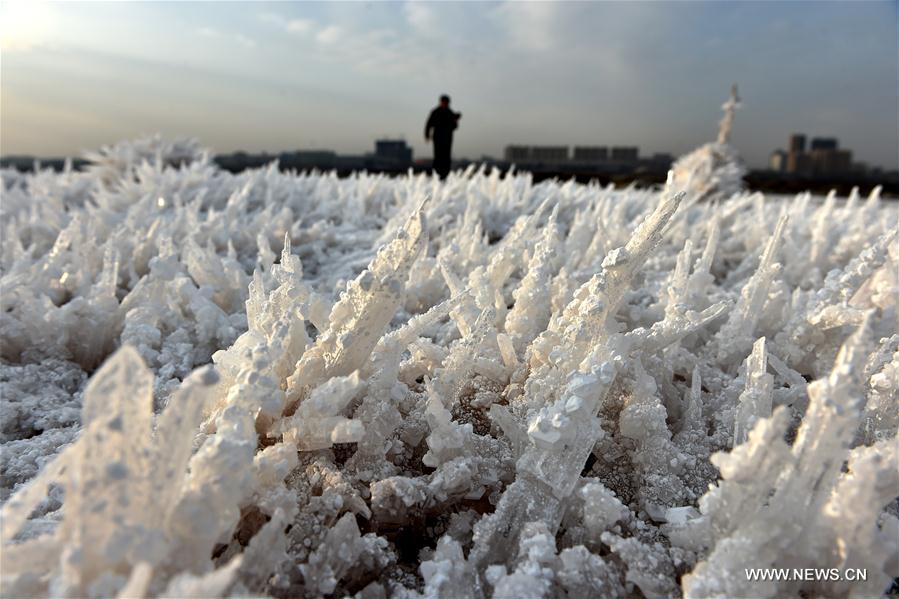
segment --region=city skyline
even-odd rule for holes
[[[368,151],[374,138],[405,138],[418,158],[432,154],[422,135],[425,117],[440,93],[448,92],[463,115],[453,154],[460,157],[501,156],[506,145],[638,146],[648,154],[665,151],[676,156],[714,138],[720,106],[732,81],[739,82],[745,101],[735,123],[733,143],[751,166],[763,166],[790,131],[840,138],[858,160],[889,169],[897,165],[898,96],[896,3],[677,4],[431,3],[235,3],[211,5],[198,3],[44,4],[3,3],[1,154],[71,155],[122,139],[156,132],[194,137],[218,153],[328,148],[347,155]]]

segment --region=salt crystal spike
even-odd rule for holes
[[[899,235],[899,229],[893,229],[882,236],[873,244],[864,250],[841,271],[828,273],[823,289],[817,292],[813,303],[809,309],[808,319],[813,324],[817,324],[816,319],[828,303],[834,302],[838,298],[842,303],[847,303],[865,280],[869,277],[871,272],[885,263],[888,256],[890,246]]]
[[[529,238],[546,209],[552,203],[548,197],[538,207],[533,214],[526,218],[522,227],[506,236],[500,248],[491,257],[487,270],[487,277],[493,286],[499,288],[504,283],[515,267],[514,256],[521,251],[524,241]]]
[[[519,363],[513,343],[509,336],[504,333],[498,333],[496,337],[498,346],[504,363],[509,372],[514,372],[518,367]]]
[[[720,229],[719,217],[716,211],[712,216],[708,228],[709,231],[706,245],[704,249],[701,257],[695,269],[696,273],[706,273],[710,272],[714,257],[719,243]]]
[[[326,377],[346,375],[363,365],[399,306],[405,281],[413,264],[427,244],[427,231],[424,213],[419,211],[410,216],[402,230],[398,231],[393,241],[381,249],[366,269],[348,287],[347,291],[332,309],[329,329],[322,334],[313,348],[306,352],[287,384],[287,412],[291,411],[302,398],[305,392]],[[358,313],[350,315],[355,305]]]
[[[679,192],[662,200],[659,206],[641,224],[631,236],[624,249],[626,254],[635,264],[634,268],[641,266],[647,257],[661,242],[664,229],[686,195],[686,192]]]
[[[725,113],[721,121],[717,141],[720,145],[729,143],[736,109],[740,106],[741,101],[738,95],[737,84],[732,85],[730,98],[721,106]]]
[[[729,318],[716,335],[719,346],[719,360],[725,360],[728,356],[741,353],[747,349],[760,319],[770,286],[778,271],[774,262],[783,240],[783,234],[789,217],[785,212],[779,219],[774,232],[761,255],[759,266],[740,292],[740,298]]]
[[[793,453],[799,455],[808,451],[814,446],[816,438],[820,438],[826,430],[824,423],[837,420],[857,421],[861,415],[861,410],[864,406],[864,395],[860,393],[859,380],[870,345],[872,320],[870,312],[862,324],[841,347],[828,379],[812,382],[809,390],[810,402],[793,445]],[[848,444],[854,431],[843,428],[827,442]],[[833,402],[828,401],[828,396],[833,396]]]
[[[516,350],[521,351],[536,338],[538,334],[546,328],[551,315],[550,297],[551,293],[551,280],[554,270],[553,259],[557,249],[556,237],[558,233],[555,218],[551,216],[551,221],[546,227],[542,236],[535,246],[534,252],[527,267],[527,273],[519,286],[513,293],[515,304],[511,311],[506,315],[505,329],[512,337]],[[557,214],[554,208],[553,215]]]
[[[740,396],[735,421],[733,439],[734,446],[744,443],[748,437],[748,431],[752,429],[756,421],[770,416],[772,407],[772,395],[773,377],[766,373],[767,365],[767,356],[765,338],[761,336],[754,345],[752,353],[746,362],[746,375],[747,383],[744,391]]]
[[[182,489],[181,482],[185,475],[192,447],[193,437],[202,419],[204,409],[214,394],[219,378],[213,367],[208,366],[195,372],[184,381],[157,421],[155,440],[159,454],[152,478],[156,483],[155,495],[159,506],[169,506],[174,504],[175,499]]]
[[[674,270],[671,275],[668,286],[668,295],[666,309],[666,318],[675,314],[678,310],[678,305],[685,303],[686,299],[687,285],[690,267],[690,262],[692,250],[692,241],[687,239],[682,250],[678,255]]]
[[[702,390],[702,386],[700,370],[698,365],[693,368],[691,387],[687,397],[687,405],[683,415],[682,432],[700,432],[704,434],[703,409],[701,394]]]
[[[891,557],[889,551],[871,551],[870,547],[896,547],[895,540],[899,531],[896,520],[883,519],[883,526],[873,526],[868,523],[881,519],[884,505],[888,505],[899,493],[899,442],[894,438],[880,441],[870,446],[858,446],[851,451],[847,461],[847,472],[840,477],[827,504],[823,509],[828,523],[832,525],[842,547],[840,565],[846,568],[857,568],[866,572],[868,576],[866,581],[844,581],[838,590],[860,596],[881,594],[893,581],[891,569],[888,564]]]
[[[670,346],[688,335],[701,329],[725,314],[732,306],[728,301],[721,301],[707,308],[698,314],[690,313],[690,318],[683,318],[678,313],[672,321],[677,325],[672,327],[668,320],[661,321],[653,325],[648,334],[644,335],[635,335],[636,331],[626,335],[637,342],[633,349],[641,352],[653,353]]]

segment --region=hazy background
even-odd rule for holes
[[[352,154],[370,150],[376,136],[405,136],[420,157],[432,154],[422,137],[423,121],[441,93],[449,93],[463,116],[453,152],[458,157],[500,156],[506,144],[639,145],[642,154],[664,151],[679,154],[715,137],[720,106],[734,81],[739,83],[745,106],[737,116],[733,142],[751,166],[761,166],[793,130],[813,136],[834,136],[862,162],[894,169],[899,161],[899,59],[897,2],[408,3],[170,3],[2,2],[2,52],[0,58],[0,148],[2,154],[65,155],[145,133],[194,136],[218,152],[325,148]]]

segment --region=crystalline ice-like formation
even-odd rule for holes
[[[659,599],[678,596],[678,590],[673,581],[673,565],[669,557],[660,544],[649,546],[632,537],[627,539],[617,537],[611,533],[603,533],[603,541],[608,544],[612,551],[628,565],[626,580],[636,585],[645,596],[652,599]]]
[[[599,351],[610,352],[602,362],[595,349],[579,366],[589,369],[587,373],[575,371],[568,376],[568,383],[555,401],[532,416],[528,434],[534,444],[525,450],[518,463],[517,469],[522,475],[505,493],[495,513],[482,523],[476,533],[473,557],[479,564],[498,558],[503,561],[500,535],[515,540],[523,523],[538,518],[554,531],[561,519],[560,502],[571,493],[586,459],[602,432],[594,418],[617,373],[614,361],[621,358],[613,349],[601,346]],[[571,323],[565,331],[574,344],[567,351],[574,366],[584,354],[578,355],[578,341],[597,340],[604,337],[606,320],[620,302],[626,286],[653,249],[661,242],[661,233],[680,201],[680,195],[666,200],[640,225],[627,245],[611,257],[607,256],[603,263],[604,271],[590,281],[605,302],[583,295],[575,298],[565,311],[569,321],[573,321],[576,310],[587,314],[584,323]],[[565,357],[554,360],[556,364],[565,363]]]
[[[625,589],[620,580],[620,572],[602,557],[586,549],[583,544],[572,548],[567,548],[558,553],[561,565],[557,574],[559,585],[571,596],[586,597],[590,596],[605,597],[620,597],[626,595]]]
[[[896,391],[899,387],[899,334],[881,340],[881,348],[875,355],[873,360],[869,359],[866,373],[868,381],[869,397],[862,425],[863,433],[866,443],[874,441],[886,441],[896,435],[899,428],[899,411],[897,407]]]
[[[754,345],[752,354],[746,361],[746,375],[747,379],[746,388],[740,396],[735,418],[734,431],[734,446],[744,443],[748,437],[748,433],[759,419],[769,417],[772,409],[772,393],[773,377],[766,373],[767,361],[765,338],[761,337]]]
[[[722,106],[725,115],[720,123],[718,138],[716,142],[709,143],[678,159],[673,166],[673,172],[667,184],[675,189],[686,189],[690,191],[693,201],[728,197],[741,191],[743,187],[742,178],[746,171],[735,149],[730,144],[730,139],[735,110],[740,104],[735,84],[732,89],[730,99]]]
[[[444,535],[438,542],[431,560],[421,562],[421,574],[425,584],[424,597],[462,599],[484,596],[481,587],[480,579],[476,570],[466,561],[460,543]]]
[[[321,334],[314,347],[304,353],[288,383],[288,401],[295,403],[302,398],[306,390],[332,376],[344,376],[361,367],[389,323],[400,304],[405,280],[412,265],[427,242],[427,230],[424,214],[420,209],[410,219],[392,242],[380,249],[376,258],[347,288],[331,311],[328,329]]]
[[[592,482],[587,484],[581,489],[580,493],[584,500],[583,514],[585,527],[597,538],[615,523],[627,514],[626,508],[615,495],[600,483]]]
[[[876,515],[899,489],[894,441],[866,450],[850,452],[849,448],[861,414],[859,376],[871,330],[868,320],[842,348],[829,378],[809,385],[810,402],[792,447],[787,446],[782,439],[786,424],[784,409],[780,407],[770,419],[760,420],[745,443],[728,454],[717,454],[711,459],[720,469],[724,481],[699,501],[703,514],[710,516],[715,545],[708,557],[684,580],[686,596],[737,595],[752,592],[767,596],[803,588],[801,580],[768,582],[758,587],[741,574],[744,568],[771,567],[830,567],[843,568],[864,562],[870,576],[878,579],[853,590],[884,588],[890,578],[882,556],[896,551],[896,542],[883,536],[887,531],[877,531]],[[853,514],[835,507],[831,502],[841,503],[848,490],[837,488],[838,480],[844,485],[852,477],[867,500]],[[828,548],[853,544],[852,538],[864,529],[871,560],[846,551],[834,552]],[[846,458],[859,468],[846,477],[840,474]],[[870,462],[858,458],[865,455],[879,457]],[[832,517],[837,509],[847,521]]]
[[[720,344],[719,359],[724,360],[730,355],[741,354],[752,345],[752,338],[767,298],[772,281],[780,270],[780,264],[774,261],[779,249],[787,219],[785,215],[779,219],[773,235],[761,256],[760,263],[755,273],[742,289],[740,298],[726,323],[722,326],[717,335]]]
[[[679,503],[684,499],[683,483],[678,476],[680,465],[687,460],[671,441],[671,435],[665,422],[666,412],[658,397],[654,381],[643,369],[640,362],[635,361],[635,380],[631,391],[625,399],[619,420],[619,429],[621,436],[636,442],[633,460],[636,473],[642,480],[639,498],[641,506],[652,516],[655,512]]]
[[[349,443],[359,441],[364,433],[363,424],[359,421],[346,418],[342,414],[351,400],[362,390],[363,386],[357,372],[349,376],[332,378],[314,389],[293,415],[279,422],[278,430],[283,433],[284,440],[295,444],[300,450],[305,451],[328,448],[335,443]]]
[[[877,596],[887,589],[899,563],[897,428],[899,374],[897,205],[879,193],[786,198],[742,191],[740,162],[730,140],[736,96],[726,106],[718,140],[680,159],[664,190],[534,181],[530,174],[472,168],[447,177],[280,172],[275,165],[233,174],[218,169],[196,143],[138,140],[103,149],[86,171],[0,172],[0,408],[1,594],[5,596],[460,596]],[[868,580],[746,581],[745,567],[867,568]]]
[[[456,344],[444,361],[444,366],[434,380],[430,382],[427,391],[428,398],[425,410],[425,416],[431,432],[427,439],[429,450],[422,458],[422,463],[427,466],[435,467],[455,457],[462,455],[468,445],[467,441],[472,431],[471,424],[460,425],[452,420],[452,416],[446,406],[452,407],[456,401],[463,381],[469,378],[475,365],[471,359],[472,354],[477,354],[481,345],[492,327],[493,311],[487,308],[478,318],[470,335]]]
[[[175,399],[175,404],[160,416],[154,433],[152,423],[153,378],[134,349],[127,346],[116,353],[91,380],[85,391],[82,413],[82,435],[3,506],[3,536],[8,539],[15,535],[49,484],[58,483],[65,488],[65,514],[53,533],[54,553],[64,566],[56,587],[65,593],[112,592],[126,580],[115,581],[107,575],[124,567],[145,563],[169,571],[175,555],[208,564],[208,555],[189,553],[198,541],[178,525],[177,514],[194,433],[201,417],[203,406],[218,379],[208,368],[187,379]],[[25,565],[14,560],[4,573],[11,593],[24,592],[36,583]],[[45,545],[47,537],[41,537],[6,548],[6,553],[28,555],[29,550]],[[52,566],[49,560],[42,567]]]
[[[388,564],[391,558],[387,546],[386,540],[370,533],[362,536],[352,514],[345,514],[327,534],[322,544],[310,557],[308,563],[301,568],[306,582],[306,588],[311,592],[322,594],[332,594],[340,580],[351,573],[354,568],[363,568],[369,561],[373,567],[381,568]]]
[[[506,317],[505,329],[511,336],[518,351],[527,346],[547,326],[551,313],[550,295],[551,289],[550,284],[554,269],[553,261],[558,243],[557,238],[558,234],[555,218],[551,218],[550,223],[546,226],[542,238],[535,246],[533,255],[527,267],[527,274],[514,293],[515,305]]]
[[[517,565],[511,573],[506,574],[504,566],[493,566],[486,571],[487,579],[493,587],[493,597],[501,597],[507,599],[529,595],[540,597],[549,595],[555,581],[555,570],[559,567],[554,538],[543,523],[537,522],[526,525],[520,536],[517,561]]]

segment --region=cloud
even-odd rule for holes
[[[282,26],[288,21],[284,17],[276,13],[270,12],[262,12],[257,15],[258,19],[263,22],[274,25]]]
[[[220,39],[231,38],[241,45],[247,48],[252,48],[256,47],[256,42],[252,39],[244,35],[239,33],[232,35],[211,27],[203,26],[196,30],[198,35],[212,39]]]
[[[278,28],[290,34],[300,35],[312,32],[315,28],[316,24],[314,20],[302,18],[295,18],[291,19],[274,12],[264,12],[257,15],[260,21]]]
[[[247,48],[253,48],[256,46],[256,42],[252,39],[242,34],[238,34],[234,37],[238,43]]]
[[[540,51],[550,50],[561,42],[566,41],[559,26],[560,16],[559,9],[562,3],[550,2],[519,2],[507,1],[500,4],[491,15],[505,33],[511,44],[523,50]],[[571,7],[567,2],[564,6]]]
[[[304,34],[309,32],[314,28],[315,22],[308,19],[291,19],[284,24],[284,28],[290,33],[299,34]]]
[[[404,3],[403,10],[407,22],[414,31],[428,35],[435,35],[439,29],[439,21],[434,11],[430,5],[424,2],[413,1]]]
[[[341,28],[335,25],[329,25],[317,33],[316,38],[320,43],[331,44],[336,42],[341,39],[343,32]]]

